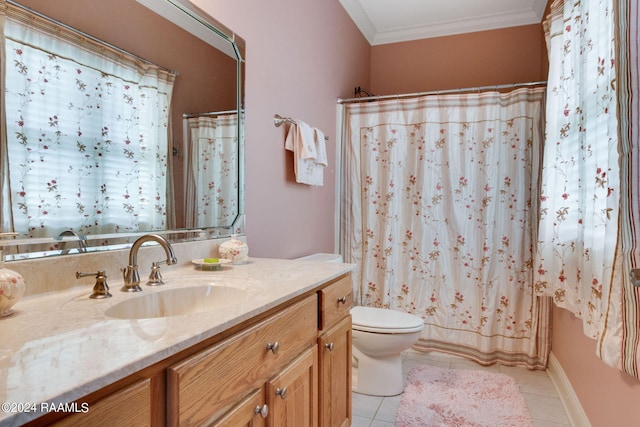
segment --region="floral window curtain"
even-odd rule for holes
[[[236,114],[213,117],[206,116],[190,118],[185,120],[189,142],[189,158],[187,167],[186,228],[201,227],[208,227],[212,224],[232,224],[238,212],[238,160],[237,156],[238,132],[238,118]]]
[[[5,105],[4,112],[7,126],[8,170],[4,170],[3,179],[10,181],[11,213],[3,213],[2,228],[13,228],[25,237],[53,236],[70,227],[83,234],[165,229],[172,224],[167,224],[167,179],[169,127],[169,111],[174,75],[80,36],[8,4],[4,28]]]
[[[463,355],[483,363],[521,364],[534,368],[545,368],[549,349],[548,323],[549,300],[534,296],[532,269],[533,248],[537,201],[536,192],[538,164],[542,137],[543,88],[518,89],[509,94],[490,93],[422,98],[345,105],[345,136],[342,238],[342,252],[347,260],[360,266],[354,274],[355,300],[362,305],[387,307],[420,315],[426,323],[418,347]]]
[[[536,285],[538,292],[553,296],[555,304],[569,310],[582,319],[585,334],[594,338],[602,338],[607,326],[616,328],[615,323],[609,316],[618,304],[613,279],[615,258],[618,241],[618,219],[620,192],[615,80],[616,76],[615,60],[613,7],[611,0],[596,0],[585,2],[571,2],[555,1],[545,25],[550,66],[547,93],[546,138],[542,176],[538,249],[535,263]],[[616,366],[619,350],[612,350],[602,357],[611,364]]]

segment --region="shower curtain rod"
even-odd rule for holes
[[[216,111],[212,112],[196,113],[184,113],[182,117],[185,119],[197,117],[209,116],[228,115],[237,114],[237,110],[229,110],[225,111]]]
[[[536,82],[532,82],[508,84],[483,86],[454,89],[440,90],[403,94],[391,95],[373,96],[342,99],[338,98],[337,103],[339,104],[363,101],[370,101],[390,99],[409,98],[430,95],[435,95],[468,92],[474,92],[484,90],[494,90],[510,88],[534,86],[546,85],[548,81],[538,81]]]

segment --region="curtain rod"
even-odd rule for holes
[[[482,86],[454,89],[440,90],[392,95],[374,96],[351,98],[343,99],[339,98],[336,103],[340,104],[363,101],[371,101],[389,99],[393,99],[417,97],[429,95],[435,95],[466,92],[472,92],[484,90],[493,90],[509,88],[533,86],[546,85],[548,81],[539,81],[535,82],[531,82],[509,84]]]
[[[238,110],[228,110],[224,111],[217,111],[198,113],[185,113],[181,116],[186,119],[189,118],[202,117],[209,116],[228,115],[237,114]]]
[[[41,13],[33,9],[18,3],[13,0],[6,0],[7,3],[15,7],[38,17],[62,28],[75,34],[85,38],[91,41],[102,45],[120,54],[135,58],[138,61],[157,67],[162,70],[177,77],[179,75],[179,71],[169,69],[161,65],[155,63],[147,59],[100,39],[48,16]]]

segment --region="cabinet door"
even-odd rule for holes
[[[252,393],[223,416],[211,425],[217,427],[261,427],[265,426],[265,419],[268,413],[268,408],[265,402],[264,388],[260,388]]]
[[[78,413],[68,416],[53,424],[58,427],[67,426],[77,426],[81,425],[90,426],[151,426],[151,393],[150,380],[146,379],[132,385],[112,394],[90,405],[86,413]]]
[[[316,427],[318,423],[318,404],[317,347],[313,346],[294,361],[278,374],[266,383],[267,403],[269,408],[268,425],[275,427]]]
[[[349,426],[351,421],[351,399],[352,337],[352,331],[351,316],[347,316],[319,338],[319,373],[320,427]]]

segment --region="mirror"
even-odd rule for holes
[[[5,19],[6,82],[4,86],[6,121],[2,121],[7,147],[2,145],[0,175],[3,190],[0,231],[20,233],[14,241],[3,242],[7,259],[66,254],[120,248],[146,232],[165,234],[170,241],[230,236],[244,231],[243,148],[244,40],[186,0],[46,0],[0,0],[0,4],[24,6],[24,25],[38,27],[37,40],[14,34]],[[27,48],[43,52],[43,57],[28,64],[24,59]],[[63,79],[68,86],[49,88]],[[38,110],[59,103],[55,110]]]

